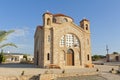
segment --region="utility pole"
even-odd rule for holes
[[[106,49],[108,55],[109,52],[108,45],[106,45]]]
[[[109,62],[109,52],[108,45],[106,45],[106,49],[107,53],[106,58],[107,58],[107,62]]]

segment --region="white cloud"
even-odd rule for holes
[[[33,30],[29,27],[23,27],[25,28],[21,27],[23,28],[18,28],[12,29],[10,30],[14,30],[16,31],[12,33],[7,37],[8,41],[7,39],[4,43],[11,42],[15,43],[18,47],[19,48],[10,47],[6,47],[3,49],[7,51],[5,52],[9,51],[12,52],[16,52],[21,53],[21,52],[25,53],[23,52],[28,53],[33,53],[33,48],[34,50],[33,45],[33,40],[34,30]]]
[[[20,40],[27,41],[27,36],[28,38],[31,33],[29,32],[31,31],[29,27],[23,27],[25,28],[21,28],[11,29],[16,31],[14,32],[9,35],[8,36],[8,40],[6,41],[11,42],[12,41],[13,43],[14,39],[16,41]]]
[[[15,44],[19,47],[18,48],[7,46],[9,47],[4,48],[4,52],[9,52],[7,51],[14,53],[30,53],[28,54],[33,53],[34,50],[32,49],[34,49],[33,46],[34,45],[28,44],[30,45],[26,44],[28,45],[24,44]]]
[[[29,35],[29,28],[27,27],[19,29],[13,29],[16,31],[9,36],[15,37],[26,36],[28,33]]]

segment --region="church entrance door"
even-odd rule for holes
[[[72,49],[68,49],[67,54],[67,66],[73,66],[74,64],[74,51]]]

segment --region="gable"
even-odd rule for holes
[[[64,24],[55,25],[54,29],[55,27],[55,32],[62,34],[72,33],[78,35],[78,34],[82,36],[84,32],[84,30],[80,27],[76,25],[73,23],[62,23]]]

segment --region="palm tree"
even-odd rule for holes
[[[5,58],[3,54],[3,50],[1,48],[8,46],[18,47],[13,43],[9,43],[1,44],[3,41],[7,40],[7,36],[12,33],[14,32],[14,30],[10,30],[8,31],[0,31],[0,47],[1,51],[0,56],[0,63],[5,61]]]
[[[9,46],[18,47],[13,43],[9,43],[1,44],[3,41],[7,40],[7,36],[12,33],[14,32],[14,30],[11,30],[7,31],[0,31],[0,45],[0,49],[4,47]]]

